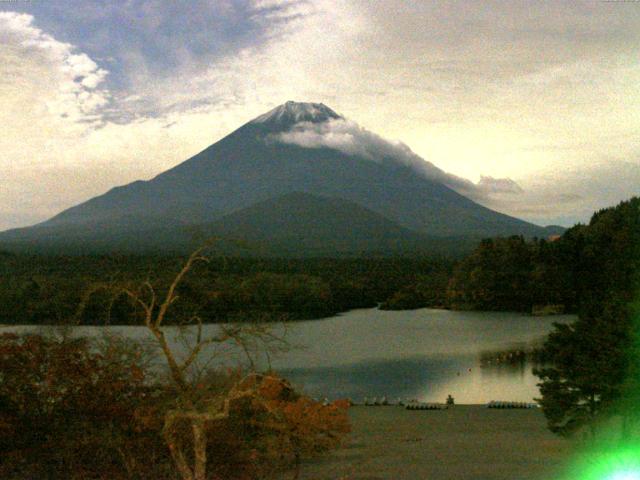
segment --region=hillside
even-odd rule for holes
[[[54,253],[106,253],[114,250],[125,253],[152,253],[158,251],[182,253],[189,251],[210,237],[220,238],[215,248],[218,253],[257,256],[329,256],[392,255],[416,253],[441,256],[457,256],[470,252],[480,238],[472,237],[432,237],[409,230],[372,211],[346,200],[295,192],[258,203],[227,215],[216,221],[191,225],[172,223],[163,225],[150,221],[133,227],[96,222],[89,228],[81,225],[67,226],[43,225],[24,230],[15,230],[4,234],[0,244],[4,249],[31,252],[46,251]],[[24,234],[47,239],[46,243],[24,242]]]

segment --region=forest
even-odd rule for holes
[[[474,252],[456,265],[448,286],[447,298],[451,306],[479,310],[507,310],[527,312],[539,310],[549,305],[560,311],[575,313],[585,312],[614,294],[622,302],[630,302],[636,293],[640,242],[640,198],[634,198],[615,206],[594,213],[588,225],[579,224],[569,229],[561,236],[552,240],[538,239],[527,241],[520,237],[500,238],[483,240]]]
[[[426,258],[298,259],[264,259],[212,257],[208,263],[198,265],[179,288],[181,299],[168,323],[180,323],[180,319],[197,314],[206,322],[238,321],[256,314],[276,320],[295,320],[326,317],[349,309],[374,307],[382,302],[390,308],[415,308],[425,306],[444,306],[447,283],[454,264],[450,261]],[[0,324],[139,324],[139,312],[127,296],[122,294],[122,288],[148,281],[159,289],[165,288],[184,258],[179,257],[157,256],[40,256],[3,253],[0,259]]]
[[[633,284],[629,280],[636,266],[633,248],[638,239],[636,212],[638,199],[634,198],[615,207],[596,212],[588,225],[576,225],[560,236],[548,239],[526,239],[520,236],[482,240],[470,255],[457,259],[422,256],[346,258],[251,258],[215,256],[215,249],[209,254],[210,262],[199,266],[180,287],[181,303],[167,322],[179,323],[181,317],[199,315],[205,323],[238,321],[256,314],[276,320],[295,320],[327,317],[354,308],[410,309],[428,307],[474,310],[514,311],[537,314],[576,313],[596,302],[603,292],[620,291],[628,298]],[[93,255],[76,256],[26,255],[0,252],[0,324],[139,324],[139,312],[120,288],[148,281],[161,290],[184,259],[178,256]]]
[[[600,292],[624,288],[635,265],[631,247],[636,239],[632,213],[638,200],[633,199],[616,207],[595,213],[589,225],[576,225],[557,238],[526,240],[520,236],[482,240],[470,255],[459,260],[425,257],[331,259],[243,258],[212,257],[209,263],[200,266],[181,287],[181,310],[175,316],[197,313],[207,322],[236,321],[255,313],[271,315],[277,320],[295,320],[326,317],[348,309],[380,306],[384,309],[409,309],[427,307],[479,310],[496,310],[535,313],[575,313],[587,302],[595,301]],[[175,256],[145,256],[121,255],[63,256],[0,253],[0,324],[137,324],[135,306],[123,295],[114,295],[115,287],[149,281],[162,289],[183,258]],[[77,314],[79,304],[83,304],[82,315]]]

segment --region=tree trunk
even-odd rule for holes
[[[180,475],[183,480],[195,480],[193,473],[188,463],[178,439],[176,437],[173,432],[173,427],[174,419],[170,417],[165,418],[164,434],[165,440],[169,448],[172,457]]]
[[[207,449],[207,441],[205,425],[205,421],[202,419],[192,419],[192,428],[194,444],[194,480],[206,480]]]
[[[298,480],[301,472],[301,466],[300,455],[296,450],[295,457],[295,465],[294,476],[294,480]]]

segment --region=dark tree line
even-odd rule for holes
[[[505,238],[485,239],[472,254],[457,265],[450,282],[447,297],[451,305],[455,308],[484,310],[533,312],[546,306],[556,306],[552,313],[577,311],[581,301],[585,299],[581,291],[585,290],[586,270],[582,249],[584,227],[580,225],[567,231],[562,237],[554,239],[535,239],[528,241],[519,236]]]
[[[536,371],[541,380],[541,402],[551,430],[561,434],[569,434],[588,424],[594,434],[597,424],[613,415],[621,415],[624,423],[623,435],[628,435],[633,424],[637,424],[640,395],[640,335],[640,310],[638,306],[640,288],[640,199],[634,198],[615,207],[600,211],[594,214],[589,225],[577,227],[568,232],[563,239],[575,248],[572,274],[575,285],[579,319],[571,325],[557,325],[543,347],[551,365]]]
[[[257,315],[271,315],[276,319],[294,320],[326,317],[349,309],[373,307],[382,303],[387,308],[412,308],[444,305],[447,282],[452,268],[452,262],[423,258],[299,259],[265,259],[213,257],[209,264],[199,266],[180,287],[181,302],[167,321],[176,323],[197,313],[206,322],[235,321]],[[0,258],[0,324],[139,324],[141,311],[125,294],[114,295],[115,287],[134,284],[150,279],[159,291],[167,287],[170,279],[167,272],[175,271],[182,259],[178,257],[140,256],[33,256],[4,254]]]
[[[485,310],[508,310],[529,312],[539,307],[554,305],[560,307],[566,312],[576,313],[588,310],[593,305],[599,305],[613,295],[619,296],[621,301],[631,301],[633,287],[631,280],[636,267],[632,252],[638,239],[637,226],[637,198],[613,208],[596,212],[588,225],[576,225],[557,239],[535,239],[530,242],[519,236],[483,240],[473,253],[458,264],[451,279],[447,297],[452,307]]]

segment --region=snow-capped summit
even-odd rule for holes
[[[291,126],[300,122],[306,122],[319,123],[327,121],[331,119],[339,119],[343,117],[322,103],[314,103],[287,101],[287,102],[254,119],[251,123],[272,124],[283,126]]]

